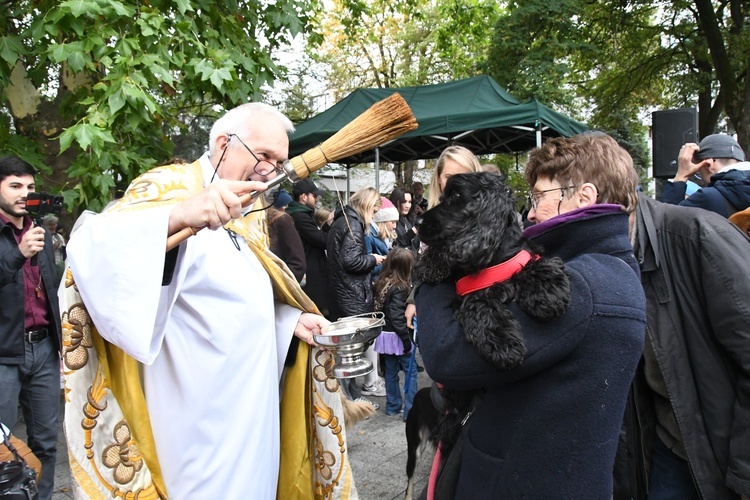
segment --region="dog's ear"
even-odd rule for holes
[[[522,311],[531,316],[544,321],[558,317],[564,314],[570,301],[570,290],[569,279],[564,270],[564,264],[560,258],[543,258],[528,264],[519,273],[514,276],[512,281],[516,283],[518,288],[516,301]]]
[[[465,296],[455,314],[456,318],[463,328],[466,340],[476,348],[480,356],[493,365],[501,369],[509,369],[520,364],[523,360],[526,350],[524,345],[520,325],[511,312],[505,305],[512,297],[514,287],[508,283],[502,283],[472,293]]]

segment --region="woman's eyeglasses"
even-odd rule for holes
[[[539,203],[546,193],[561,190],[560,201],[564,198],[564,194],[566,189],[572,189],[578,187],[573,185],[573,186],[562,187],[552,188],[546,190],[538,191],[532,191],[527,198],[527,208],[537,210]]]

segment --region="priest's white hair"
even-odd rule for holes
[[[246,103],[228,111],[214,123],[210,131],[209,144],[209,156],[213,157],[215,150],[215,142],[218,137],[225,134],[235,134],[244,140],[250,139],[250,129],[249,125],[256,119],[267,119],[269,116],[278,120],[290,134],[294,132],[295,128],[290,119],[274,107],[264,103]],[[261,114],[266,115],[265,117],[257,117]]]

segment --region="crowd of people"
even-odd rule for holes
[[[126,413],[146,416],[154,454],[158,461],[147,462],[159,494],[174,497],[276,498],[280,466],[285,376],[307,360],[307,349],[340,318],[379,312],[385,317],[382,332],[363,354],[375,368],[363,377],[337,380],[346,399],[380,408],[372,397],[385,397],[385,415],[408,419],[417,386],[415,354],[419,348],[427,373],[448,400],[470,390],[472,404],[463,416],[459,468],[453,481],[439,480],[446,456],[438,453],[425,498],[469,498],[750,498],[750,275],[743,270],[749,239],[726,218],[750,205],[750,168],[738,143],[728,135],[716,134],[682,148],[678,172],[658,202],[643,193],[630,155],[607,134],[595,132],[550,140],[531,152],[525,171],[530,194],[524,211],[517,210],[502,221],[504,243],[496,233],[480,236],[486,258],[512,253],[513,271],[493,272],[496,262],[474,273],[449,270],[434,233],[420,235],[421,220],[433,211],[462,211],[461,178],[499,186],[492,195],[515,207],[514,193],[468,149],[455,144],[445,148],[435,163],[428,191],[420,182],[384,194],[371,187],[361,188],[337,206],[323,207],[324,190],[309,178],[243,202],[243,194],[263,191],[287,158],[292,123],[274,107],[249,103],[228,112],[212,126],[207,153],[192,164],[163,166],[145,174],[108,211],[86,220],[67,242],[55,217],[36,228],[25,209],[25,196],[35,189],[33,167],[16,157],[0,157],[0,421],[12,430],[20,407],[26,421],[29,447],[40,463],[39,499],[52,498],[60,389],[60,355],[67,353],[60,327],[73,328],[72,305],[58,304],[58,287],[67,264],[95,328],[108,344],[142,364],[143,402],[138,408],[123,388],[115,387]],[[520,327],[522,345],[516,362],[492,363],[493,350],[480,347],[475,325],[489,319],[469,321],[476,300],[500,302],[504,321]],[[543,290],[527,291],[520,283],[541,269],[558,269],[565,275],[553,284],[564,307],[551,314],[538,307]],[[187,229],[193,236],[165,251],[165,239]],[[482,284],[464,293],[456,282],[468,276]],[[698,178],[704,187],[687,197],[687,181]],[[455,257],[474,243],[468,240],[451,250]],[[474,219],[465,211],[459,213],[471,229]],[[414,275],[415,266],[433,271]]]

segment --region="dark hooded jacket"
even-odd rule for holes
[[[331,317],[335,319],[348,316],[370,312],[374,310],[373,294],[371,284],[371,272],[376,264],[376,257],[367,253],[365,242],[365,229],[363,220],[353,208],[347,205],[344,210],[338,209],[334,217],[334,221],[328,236],[327,246],[330,289]]]
[[[750,496],[750,307],[750,275],[747,271],[750,240],[725,219],[707,211],[662,204],[641,194],[637,210],[635,251],[641,268],[643,286],[647,299],[647,337],[665,382],[696,487],[701,497],[707,500],[739,498],[738,492]],[[630,468],[626,473],[616,470],[616,476],[629,478],[631,491],[615,498],[645,498],[651,450],[656,437],[653,399],[641,364],[636,375],[625,418]]]
[[[727,218],[736,212],[750,207],[750,170],[737,169],[738,165],[746,165],[750,168],[750,161],[732,165],[732,169],[712,174],[710,185],[699,190],[685,200],[686,182],[671,182],[665,183],[662,198],[663,203],[676,204],[683,206],[701,208],[715,212]]]

